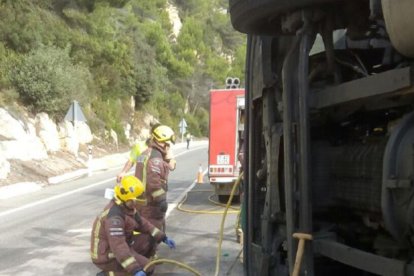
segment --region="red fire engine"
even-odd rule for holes
[[[208,173],[210,184],[215,187],[215,192],[221,202],[227,202],[233,185],[239,174],[241,164],[237,157],[242,149],[244,122],[244,107],[245,103],[244,99],[245,89],[216,89],[210,91],[210,119],[209,152],[209,168]]]

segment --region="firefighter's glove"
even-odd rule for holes
[[[137,272],[133,275],[136,276],[146,276],[147,274],[142,270],[141,270]]]
[[[171,239],[170,239],[167,237],[165,237],[163,241],[164,243],[168,245],[170,249],[175,249],[176,247],[175,241]]]

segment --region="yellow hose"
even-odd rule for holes
[[[238,178],[234,184],[228,201],[225,206],[225,210],[223,211],[193,210],[185,209],[181,207],[187,198],[187,193],[177,206],[178,210],[191,213],[206,214],[223,214],[220,230],[220,234],[218,250],[216,260],[216,271],[215,276],[218,276],[219,270],[220,258],[221,252],[221,248],[223,237],[224,225],[225,219],[228,213],[235,213],[240,214],[240,209],[229,211],[228,210],[230,207],[235,191],[239,184],[243,175],[244,174],[240,174]],[[174,260],[168,259],[158,259],[149,262],[143,269],[145,271],[150,267],[154,265],[165,263],[173,264],[194,273],[194,275],[201,276],[201,273],[189,266],[183,263]],[[190,192],[205,192],[207,191],[212,192],[209,190],[199,190]],[[213,201],[209,199],[209,200],[218,205],[222,205],[221,204]]]
[[[183,208],[182,206],[186,200],[187,198],[188,193],[193,192],[207,192],[205,191],[212,192],[209,190],[198,190],[194,191],[191,191],[187,193],[179,203],[177,206],[177,209],[184,212],[200,214],[224,214],[224,211],[220,210],[194,210]],[[234,210],[232,211],[227,212],[233,214],[237,214],[240,212],[235,210]]]
[[[156,259],[158,260],[154,260],[148,263],[143,269],[146,272],[148,268],[154,265],[165,263],[173,264],[194,273],[194,275],[201,276],[201,273],[189,266],[180,262],[174,260],[168,259]]]
[[[227,212],[232,201],[234,194],[235,191],[241,181],[242,177],[243,177],[243,173],[241,173],[238,178],[235,182],[231,191],[230,196],[225,209],[224,212],[221,223],[220,230],[219,242],[218,247],[216,259],[216,267],[215,276],[218,276],[220,268],[219,269],[221,253],[221,249],[223,237],[224,227],[225,219],[227,215],[228,212]]]

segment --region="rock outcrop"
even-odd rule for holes
[[[180,19],[177,7],[173,5],[168,0],[167,6],[167,10],[170,22],[171,22],[173,34],[173,38],[175,41],[180,32],[182,25],[181,19]]]
[[[16,116],[11,112],[4,108],[0,108],[0,179],[6,179],[11,170],[9,160],[17,160],[24,161],[48,159],[48,154],[63,151],[71,153],[76,157],[80,146],[92,142],[93,138],[90,128],[86,123],[80,122],[74,127],[72,123],[64,121],[57,125],[46,113],[38,113],[35,117],[31,117],[23,112]]]
[[[57,124],[45,113],[41,113],[31,116],[24,111],[11,112],[5,108],[0,108],[0,186],[28,180],[42,182],[49,177],[79,168],[85,168],[89,152],[93,150],[92,156],[99,156],[115,152],[122,149],[127,152],[128,146],[118,144],[119,138],[114,130],[105,131],[105,137],[98,137],[93,135],[88,125],[84,122],[73,123],[68,121],[62,121]],[[124,125],[125,134],[131,146],[137,140],[143,140],[150,136],[150,125],[159,121],[150,114],[142,114],[133,121],[135,111],[131,108],[131,122]],[[95,149],[91,146],[93,142]]]

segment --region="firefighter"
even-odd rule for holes
[[[152,131],[152,137],[147,150],[143,152],[137,160],[136,167],[136,177],[142,181],[146,187],[146,194],[147,204],[140,207],[139,211],[142,216],[149,220],[152,224],[160,229],[164,230],[165,216],[168,206],[166,199],[168,176],[170,170],[175,169],[175,161],[171,155],[171,144],[175,143],[175,135],[173,130],[169,127],[164,125],[160,125]]]
[[[135,144],[131,149],[129,156],[129,157],[122,170],[117,176],[117,182],[119,183],[121,180],[133,166],[136,162],[137,158],[148,148],[149,139],[145,141],[140,141]]]
[[[136,209],[137,202],[141,201],[145,201],[144,190],[144,186],[141,181],[134,176],[127,176],[122,179],[121,183],[115,186],[114,190],[115,194],[113,198],[96,219],[93,225],[91,237],[91,257],[94,264],[103,271],[97,274],[97,276],[111,275],[118,276],[124,276],[128,275],[141,276],[149,275],[153,272],[151,268],[147,273],[143,271],[144,266],[148,263],[152,248],[151,240],[139,239],[141,235],[149,235],[154,243],[164,242],[171,248],[175,248],[175,242],[167,237],[163,232],[139,215]],[[142,242],[147,240],[147,244]]]
[[[148,147],[152,139],[153,138],[150,138],[145,141],[140,141],[135,144],[131,149],[128,159],[120,173],[117,176],[117,182],[120,182],[121,180],[136,163],[136,162],[138,158]],[[175,160],[172,153],[171,148],[169,148],[169,153],[168,151],[167,156],[169,161],[170,170],[174,170],[175,168]],[[160,126],[162,125],[158,123],[155,124],[151,126],[151,135],[155,129]]]

